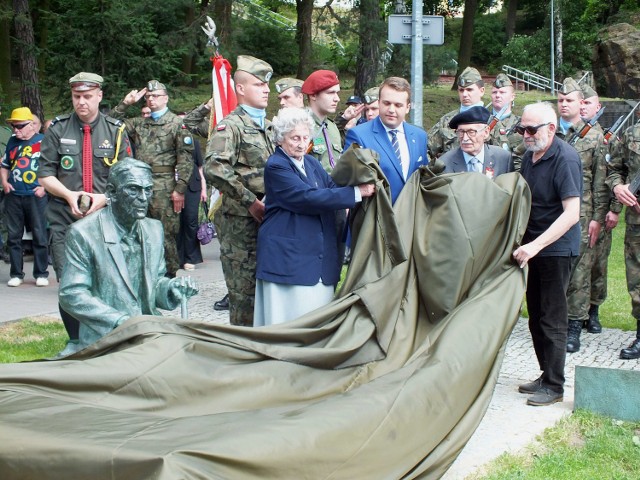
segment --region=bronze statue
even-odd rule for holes
[[[73,224],[68,231],[65,243],[66,264],[62,274],[59,293],[59,301],[62,307],[80,321],[79,343],[75,345],[70,344],[59,355],[64,356],[80,350],[97,341],[131,317],[141,315],[160,315],[158,308],[169,310],[177,308],[183,298],[189,298],[197,293],[197,287],[191,279],[165,277],[166,270],[163,245],[163,231],[161,222],[146,217],[152,190],[151,170],[148,165],[132,158],[126,158],[111,168],[106,189],[107,207]]]

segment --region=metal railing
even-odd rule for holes
[[[501,69],[505,72],[507,76],[516,81],[516,85],[519,82],[531,87],[543,90],[547,90],[551,91],[552,81],[548,78],[533,72],[521,70],[504,64]],[[554,90],[557,90],[563,86],[560,82],[553,81]]]

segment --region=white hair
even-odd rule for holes
[[[553,105],[549,102],[544,101],[526,105],[523,110],[523,115],[528,112],[536,114],[540,116],[542,123],[549,123],[554,124],[557,129],[558,122],[558,118],[555,110]]]
[[[294,130],[298,125],[302,124],[308,127],[310,132],[313,132],[315,124],[308,109],[289,107],[280,110],[278,114],[273,120],[273,124],[275,135],[274,140],[276,144],[281,144],[285,135]]]

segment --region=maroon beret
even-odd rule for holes
[[[314,95],[324,90],[339,84],[339,80],[335,72],[328,70],[317,70],[309,75],[302,85],[302,93],[309,95]]]

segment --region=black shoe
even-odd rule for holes
[[[570,353],[574,353],[580,351],[580,336],[583,322],[581,320],[575,321],[570,320],[568,326],[567,347],[566,351]]]
[[[539,391],[542,386],[542,375],[535,380],[531,382],[519,385],[518,392],[525,394],[533,394]]]
[[[220,300],[215,302],[214,305],[214,310],[219,311],[229,310],[229,295],[227,294]]]
[[[553,404],[559,402],[563,402],[563,393],[555,392],[546,387],[541,387],[534,395],[527,400],[527,405],[536,406],[545,406]]]
[[[620,359],[636,359],[640,358],[640,338],[636,338],[631,345],[627,348],[622,349],[620,353]]]
[[[598,305],[591,305],[589,312],[589,319],[587,322],[586,328],[589,333],[597,334],[602,332],[602,327],[599,321]]]

